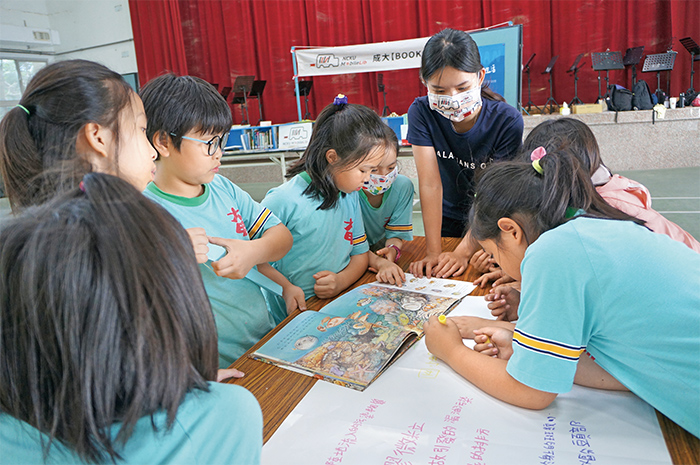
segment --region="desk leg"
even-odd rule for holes
[[[280,156],[281,166],[282,177],[282,181],[284,184],[287,180],[286,179],[286,152],[282,152]]]

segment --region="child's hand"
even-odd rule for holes
[[[315,273],[313,277],[316,281],[314,287],[314,291],[317,297],[324,299],[336,296],[341,291],[338,289],[339,285],[337,278],[337,274],[327,270],[326,270]]]
[[[518,309],[520,298],[520,292],[512,287],[507,285],[501,285],[490,290],[490,293],[485,298],[486,301],[491,302],[486,306],[491,310],[491,314],[499,320],[513,321],[518,319]]]
[[[384,247],[376,252],[376,255],[384,258],[392,263],[395,263],[396,259],[397,252],[395,251],[397,250],[392,247]]]
[[[474,330],[475,337],[474,338],[475,343],[474,350],[483,354],[502,359],[509,360],[513,353],[512,345],[513,331],[503,328],[489,327],[485,327],[480,329]]]
[[[511,277],[501,270],[499,269],[502,275],[497,279],[496,279],[492,285],[493,288],[497,287],[504,284],[511,283],[515,283],[515,279]]]
[[[373,272],[377,273],[377,281],[392,284],[400,286],[406,281],[405,274],[401,268],[396,264],[386,259],[380,258],[379,263],[379,268],[377,269],[370,267],[369,270]]]
[[[467,339],[473,339],[474,335],[473,331],[490,325],[495,321],[473,316],[456,316],[448,318],[455,323],[459,331],[462,338]]]
[[[191,228],[186,230],[190,238],[191,243],[192,243],[196,258],[198,264],[206,263],[208,259],[207,255],[209,251],[208,245],[209,241],[205,231],[203,228]]]
[[[431,316],[429,320],[425,322],[423,327],[425,335],[425,340],[428,350],[434,355],[445,362],[449,363],[448,359],[455,349],[460,347],[464,348],[461,335],[457,325],[453,322],[453,318],[447,318],[445,324],[439,322],[437,316]]]
[[[229,368],[227,369],[219,369],[217,373],[217,382],[221,382],[226,379],[233,378],[241,378],[246,375],[244,373],[234,368]]]
[[[500,279],[503,274],[502,270],[498,269],[498,270],[488,272],[483,274],[472,282],[482,288],[486,287],[487,283],[493,280]]]
[[[470,264],[478,271],[482,273],[488,273],[491,263],[491,259],[489,255],[483,249],[479,249],[473,254],[469,261]]]
[[[208,242],[224,247],[227,252],[222,258],[217,261],[212,263],[212,267],[215,273],[219,276],[226,277],[232,279],[240,279],[246,276],[253,266],[257,264],[249,241],[234,239],[227,239],[215,237],[209,237]]]
[[[299,310],[304,311],[307,309],[305,302],[305,294],[301,288],[290,283],[289,285],[283,288],[283,294],[282,296],[286,304],[287,313],[288,315],[298,308]]]

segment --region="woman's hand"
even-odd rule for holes
[[[439,255],[437,265],[434,267],[433,272],[434,276],[438,278],[447,278],[461,275],[467,269],[469,261],[468,261],[467,257],[456,251],[454,252],[444,252]]]
[[[438,264],[440,255],[436,255],[428,254],[424,259],[413,262],[409,265],[409,271],[417,277],[421,278],[424,276],[429,278],[432,277],[432,272],[434,267]]]
[[[491,265],[491,256],[482,249],[478,249],[480,250],[475,251],[469,260],[469,262],[475,269],[481,273],[488,273]]]

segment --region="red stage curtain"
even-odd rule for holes
[[[598,94],[597,74],[591,67],[591,53],[609,50],[625,52],[627,48],[645,45],[645,54],[664,53],[670,45],[678,52],[674,72],[661,75],[661,88],[677,95],[689,88],[690,56],[677,40],[689,36],[700,42],[700,2],[693,0],[484,0],[465,1],[444,0],[174,0],[129,0],[141,83],[167,70],[199,76],[221,87],[230,86],[238,75],[253,75],[267,81],[263,99],[265,119],[280,123],[297,120],[293,80],[291,46],[336,46],[430,36],[446,27],[469,30],[509,21],[523,25],[523,62],[536,52],[532,65],[532,100],[541,106],[549,95],[548,77],[542,73],[552,56],[560,55],[553,71],[554,97],[560,104],[574,97],[574,78],[567,72],[578,53],[584,53],[584,64],[579,73],[579,97],[586,103],[595,101]],[[365,104],[380,112],[383,106],[382,95],[377,92],[377,73],[315,77],[309,101],[312,118],[339,92],[347,94],[351,102]],[[389,108],[399,114],[405,113],[415,97],[426,94],[416,69],[383,72]],[[631,70],[610,71],[610,83],[631,86]],[[657,86],[655,73],[641,73],[643,59],[638,65],[638,77],[646,80],[653,92]],[[251,101],[249,109],[252,124],[259,120],[257,102]],[[523,75],[523,101],[527,101],[527,80]],[[234,121],[241,122],[241,111],[234,106]],[[700,87],[699,73],[694,87]]]
[[[153,78],[167,71],[171,71],[180,74],[188,73],[179,6],[177,0],[140,1],[136,0],[129,0],[129,4],[138,70],[141,85]]]

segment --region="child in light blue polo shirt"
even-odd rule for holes
[[[366,271],[368,264],[368,246],[361,213],[358,193],[385,158],[396,152],[395,133],[368,107],[347,103],[347,97],[339,95],[334,102],[323,110],[316,121],[309,145],[303,156],[289,171],[290,181],[268,192],[262,204],[271,210],[289,229],[294,239],[292,250],[283,258],[273,263],[273,267],[287,280],[279,283],[286,289],[292,286],[299,288],[296,299],[285,297],[284,306],[280,304],[274,312],[277,320],[286,317],[287,312],[302,306],[305,299],[315,295],[321,298],[331,298],[348,288]]]
[[[217,174],[227,133],[232,122],[229,105],[212,86],[199,78],[169,74],[156,78],[145,85],[141,92],[148,120],[148,136],[159,154],[154,182],[149,184],[144,194],[166,208],[189,232],[199,261],[203,280],[214,312],[219,340],[219,367],[226,368],[274,327],[274,323],[259,285],[250,278],[258,273],[256,265],[272,269],[267,262],[280,259],[291,248],[292,238],[289,232],[269,210],[255,202],[251,197],[226,178]]]
[[[479,180],[470,216],[472,234],[508,275],[523,283],[516,325],[501,321],[487,321],[481,329],[474,329],[475,351],[461,343],[469,317],[448,318],[445,325],[433,318],[424,326],[427,348],[469,381],[500,400],[525,408],[544,409],[554,402],[558,394],[568,392],[574,383],[600,389],[629,390],[694,435],[700,437],[700,290],[700,255],[681,243],[643,227],[644,221],[630,216],[608,205],[594,190],[588,170],[583,169],[570,146],[549,153],[542,147],[534,148],[529,162],[502,162],[488,167]]]
[[[414,188],[412,182],[407,177],[398,174],[397,158],[398,146],[397,140],[397,151],[389,155],[379,168],[377,174],[371,174],[369,180],[360,192],[360,205],[370,247],[369,260],[370,270],[377,272],[377,281],[400,285],[405,281],[405,275],[403,271],[396,263],[400,257],[404,241],[409,241],[413,240],[412,227],[412,212]]]
[[[193,464],[260,464],[262,444],[262,413],[254,396],[241,386],[217,383],[217,348],[215,323],[188,235],[176,219],[125,181],[103,173],[85,174],[78,188],[4,222],[0,228],[0,368],[3,380],[0,384],[0,464]]]

